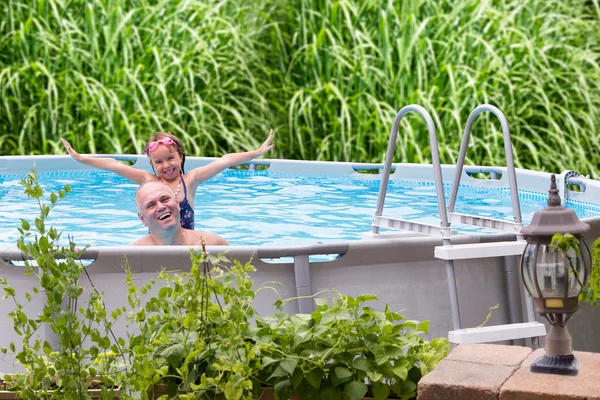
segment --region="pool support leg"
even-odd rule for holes
[[[297,299],[298,305],[299,313],[305,313],[310,314],[314,312],[314,302],[312,296],[313,294],[311,285],[310,274],[309,255],[296,255],[294,258],[294,270],[298,300]]]
[[[453,329],[457,330],[461,329],[460,311],[459,307],[456,283],[454,264],[453,260],[446,260],[446,268],[448,283],[452,315],[453,325]]]
[[[508,299],[508,305],[509,319],[510,323],[524,323],[521,302],[521,295],[519,275],[519,256],[504,256],[504,269],[506,278]],[[525,339],[516,339],[511,341],[513,345],[525,346]]]

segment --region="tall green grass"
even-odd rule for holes
[[[565,2],[556,0],[419,0],[390,1],[372,0],[167,0],[161,1],[139,0],[6,0],[0,7],[0,144],[2,154],[44,154],[62,151],[57,140],[60,135],[72,139],[74,147],[84,152],[139,153],[146,138],[156,130],[170,130],[182,137],[189,154],[210,156],[256,147],[272,126],[276,129],[276,152],[271,157],[381,162],[394,116],[403,105],[418,103],[431,112],[437,124],[443,163],[455,163],[465,121],[474,107],[485,102],[501,107],[510,121],[516,160],[519,167],[552,171],[574,169],[599,178],[600,104],[600,9],[598,0]],[[475,125],[466,161],[477,164],[505,165],[500,124],[484,113]],[[409,114],[401,126],[396,161],[430,162],[428,135],[420,118]]]
[[[383,2],[377,1],[305,1],[296,10],[297,28],[287,33],[292,39],[289,76],[294,92],[289,109],[289,129],[300,154],[307,158],[380,161],[394,115],[401,106],[411,103],[421,104],[432,113],[437,124],[443,162],[455,162],[464,125],[469,114],[477,105],[485,102],[497,105],[505,112],[511,124],[517,162],[522,167],[553,170],[572,168],[597,175],[600,154],[595,149],[599,139],[600,73],[600,28],[597,2],[527,1],[480,1],[476,0]],[[468,156],[468,162],[498,165],[505,165],[499,123],[486,116],[476,123]],[[422,162],[429,161],[428,136],[420,117],[407,117],[399,141],[397,161]],[[303,141],[314,146],[302,146]]]
[[[71,139],[75,148],[81,151],[114,153],[141,152],[144,143],[153,131],[169,130],[182,137],[190,154],[218,154],[226,150],[236,151],[257,146],[268,133],[269,125],[264,123],[274,119],[266,94],[273,82],[260,79],[266,75],[263,55],[268,44],[263,38],[270,28],[269,8],[255,10],[254,4],[243,1],[204,1],[46,0],[30,1],[8,0],[2,7],[0,91],[1,95],[0,133],[3,154],[33,154],[61,152],[60,135]]]

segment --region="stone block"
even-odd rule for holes
[[[452,351],[444,360],[460,361],[484,364],[510,366],[516,367],[521,365],[532,352],[531,348],[519,346],[509,346],[490,344],[464,344],[456,347]]]
[[[579,372],[577,376],[566,376],[553,374],[533,373],[530,370],[531,363],[536,359],[544,355],[544,349],[538,349],[529,356],[518,370],[505,382],[500,391],[500,400],[600,400],[600,353],[574,352],[576,358],[579,362]]]
[[[418,400],[445,400],[450,399],[473,400],[497,400],[502,384],[508,379],[515,369],[515,367],[500,365],[483,364],[449,360],[446,358],[437,366],[435,370],[424,376],[420,381],[418,387]]]

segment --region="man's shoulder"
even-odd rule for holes
[[[228,243],[225,239],[220,236],[216,234],[211,233],[202,231],[193,230],[187,235],[190,239],[189,244],[194,244],[199,245],[202,238],[207,245],[228,245]]]
[[[145,246],[152,245],[153,243],[150,236],[152,235],[147,235],[135,241],[130,245],[135,246]]]

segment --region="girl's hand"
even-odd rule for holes
[[[274,137],[274,132],[272,128],[267,139],[261,146],[257,151],[258,153],[257,157],[262,155],[264,154],[270,150],[275,146],[272,142]]]
[[[80,159],[81,161],[82,156],[77,153],[72,147],[69,142],[64,139],[65,138],[60,138],[66,150],[72,158],[79,161]]]

